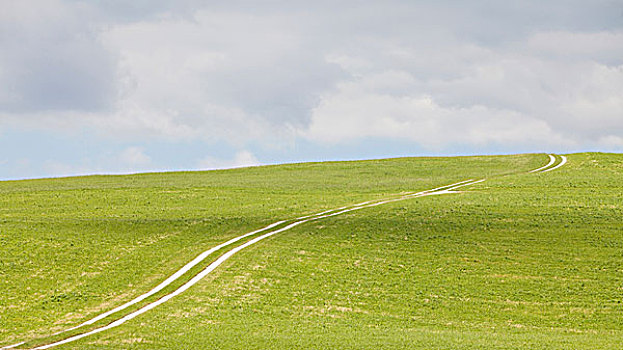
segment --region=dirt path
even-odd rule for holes
[[[538,172],[551,166],[556,160],[556,158],[552,155],[550,154],[548,155],[550,159],[549,163],[542,167],[535,169],[531,171],[529,173]]]
[[[532,173],[543,173],[557,169],[564,165],[567,161],[567,157],[562,155],[560,156],[561,160],[561,162],[555,166],[551,167],[551,166],[555,164],[556,160],[556,157],[552,154],[550,154],[548,155],[550,159],[549,163],[542,167],[533,170],[529,172]]]
[[[55,334],[56,335],[80,328],[94,323],[139,302],[156,293],[179,278],[185,273],[205,259],[211,254],[244,238],[263,232],[269,231],[249,241],[226,252],[187,282],[175,290],[159,299],[140,308],[107,325],[52,343],[33,348],[36,349],[47,349],[70,342],[117,327],[134,318],[166,302],[172,298],[182,293],[198,282],[239,251],[275,234],[288,230],[304,223],[338,215],[353,211],[417,197],[455,193],[455,189],[484,181],[484,180],[467,180],[421,192],[409,193],[389,198],[364,202],[297,218],[290,223],[280,228],[276,228],[288,221],[278,221],[261,229],[244,234],[205,251],[150,291],[116,308],[101,314],[79,325]]]
[[[566,164],[567,160],[568,159],[564,156],[561,156],[561,162],[557,165],[553,167],[542,171],[542,173],[543,173],[554,170],[559,168],[565,164]]]
[[[81,324],[53,334],[52,336],[75,330],[94,323],[138,303],[155,294],[180,278],[191,269],[199,264],[215,252],[248,237],[264,232],[267,232],[243,244],[233,248],[222,255],[203,270],[175,290],[157,300],[146,305],[118,319],[107,325],[52,343],[40,346],[33,349],[47,349],[74,341],[119,326],[132,319],[162,304],[185,291],[198,282],[239,251],[275,234],[285,231],[304,223],[338,215],[353,211],[389,203],[418,197],[456,193],[456,189],[485,181],[485,179],[475,180],[471,179],[424,191],[403,194],[384,199],[373,200],[321,212],[292,219],[290,224],[280,227],[289,221],[278,221],[262,228],[236,237],[205,251],[178,270],[157,286],[149,291],[122,305],[101,314]],[[561,156],[561,163],[553,167],[550,166],[555,163],[556,158],[550,154],[550,162],[546,165],[530,172],[538,172],[542,173],[556,169],[565,164],[567,160],[566,156]],[[22,342],[6,346],[0,349],[9,349],[17,347],[26,342]]]

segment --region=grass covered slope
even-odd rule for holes
[[[470,178],[490,177],[486,182],[471,187],[466,193],[412,199],[308,223],[243,250],[186,293],[124,325],[61,348],[365,348],[617,348],[623,332],[620,316],[623,312],[623,235],[622,216],[623,159],[622,155],[580,154],[570,156],[568,165],[545,174],[524,174],[546,163],[546,155],[492,157],[420,158],[277,166],[215,172],[79,178],[1,183],[0,240],[2,247],[0,335],[3,344],[53,332],[77,324],[98,311],[113,307],[154,286],[198,253],[227,239],[274,221],[403,191],[422,190]]]

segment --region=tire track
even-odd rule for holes
[[[561,162],[556,165],[552,167],[551,166],[555,164],[556,160],[556,157],[552,154],[548,154],[548,155],[550,159],[549,163],[539,168],[529,171],[529,173],[543,173],[557,169],[567,163],[567,157],[560,154]]]
[[[214,252],[241,239],[263,232],[270,231],[228,251],[222,255],[204,269],[181,286],[157,300],[146,305],[104,326],[51,343],[33,348],[34,349],[48,349],[60,345],[68,343],[117,327],[134,318],[166,302],[172,298],[182,293],[198,282],[239,251],[264,239],[276,234],[290,229],[304,223],[347,213],[353,211],[373,207],[384,204],[424,196],[456,193],[455,189],[484,181],[484,179],[474,181],[470,179],[424,191],[407,193],[391,198],[380,199],[362,202],[353,205],[325,211],[315,214],[305,216],[294,219],[292,223],[280,228],[274,228],[288,221],[278,221],[263,228],[234,238],[202,253],[159,285],[148,292],[116,308],[99,315],[79,325],[54,334],[57,335],[92,324],[141,301],[154,294],[181,277],[187,271],[198,264]],[[6,347],[8,349],[18,346],[25,342]]]
[[[538,172],[549,167],[553,164],[555,163],[556,159],[552,154],[550,154],[548,155],[550,159],[549,163],[544,166],[530,171],[530,173],[537,172]]]
[[[283,227],[275,229],[277,227],[288,222],[288,220],[277,221],[262,228],[236,237],[203,252],[151,290],[115,308],[98,315],[78,325],[53,334],[51,336],[59,335],[71,331],[93,324],[138,303],[159,292],[181,277],[204,260],[217,251],[248,237],[264,232],[269,231],[249,241],[226,252],[181,286],[157,300],[146,305],[104,326],[48,344],[39,346],[33,349],[47,349],[74,341],[118,326],[160,305],[185,291],[206,276],[236,253],[247,247],[273,235],[290,229],[304,223],[338,215],[353,211],[417,197],[455,193],[455,189],[485,181],[485,179],[475,180],[469,179],[463,181],[419,192],[413,192],[395,196],[391,198],[372,200],[304,216],[289,220],[293,222]],[[550,161],[545,166],[529,171],[529,173],[542,173],[557,169],[564,165],[567,161],[566,156],[561,156],[561,161],[558,165],[551,167],[557,159],[552,154],[548,154]],[[11,349],[26,343],[22,342],[0,348],[1,349]]]
[[[567,157],[561,155],[561,163],[560,163],[552,168],[547,169],[542,171],[542,173],[543,173],[557,169],[564,165],[567,161]]]

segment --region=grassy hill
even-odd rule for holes
[[[106,176],[0,182],[0,346],[27,339],[26,347],[52,341],[50,334],[74,326],[152,288],[201,252],[228,239],[278,221],[406,191],[424,190],[468,179],[487,178],[485,182],[465,188],[463,193],[424,197],[387,204],[300,225],[241,251],[185,293],[121,326],[71,343],[56,349],[305,348],[539,349],[611,349],[623,346],[623,154],[570,154],[568,164],[550,173],[526,173],[548,162],[545,154],[505,156],[437,158],[406,158],[368,161],[296,164],[218,171]],[[153,302],[180,285],[182,281],[141,303]],[[185,276],[186,280],[219,256],[214,256]],[[94,326],[108,324],[121,315],[113,315]]]

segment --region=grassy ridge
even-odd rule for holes
[[[220,171],[85,177],[57,179],[0,182],[0,271],[2,279],[0,288],[0,315],[0,338],[4,343],[54,332],[76,324],[99,312],[120,304],[151,288],[202,251],[227,239],[275,221],[403,191],[422,189],[461,180],[466,176],[476,177],[507,172],[516,167],[528,169],[539,165],[545,160],[543,155],[508,157],[487,157],[400,159],[371,161],[300,164]]]
[[[243,251],[188,292],[117,329],[88,338],[64,348],[391,348],[614,348],[620,345],[623,290],[621,205],[623,162],[621,155],[573,154],[568,165],[547,174],[523,174],[492,178],[462,194],[421,198],[387,205],[307,224]],[[32,328],[41,333],[64,326],[52,322],[74,313],[81,317],[65,323],[72,326],[103,302],[116,304],[157,283],[176,268],[209,246],[267,222],[407,190],[425,189],[465,179],[529,170],[546,163],[544,154],[505,157],[434,158],[278,166],[219,172],[145,175],[0,183],[4,203],[0,231],[5,266],[1,305],[12,305],[1,311],[0,339],[13,339]],[[85,266],[96,266],[108,260],[97,274],[84,274]],[[18,281],[39,268],[41,279]],[[28,208],[36,202],[42,205],[40,213]],[[22,326],[25,318],[40,328]],[[53,281],[63,288],[45,289]],[[20,242],[30,242],[19,251]]]
[[[469,192],[450,196],[426,197],[369,209],[299,227],[245,251],[188,293],[126,327],[83,341],[76,346],[95,349],[120,347],[145,348],[327,348],[552,349],[618,349],[623,345],[623,223],[623,155],[578,154],[569,156],[569,164],[556,171],[543,174],[522,174],[491,179],[472,188]]]

